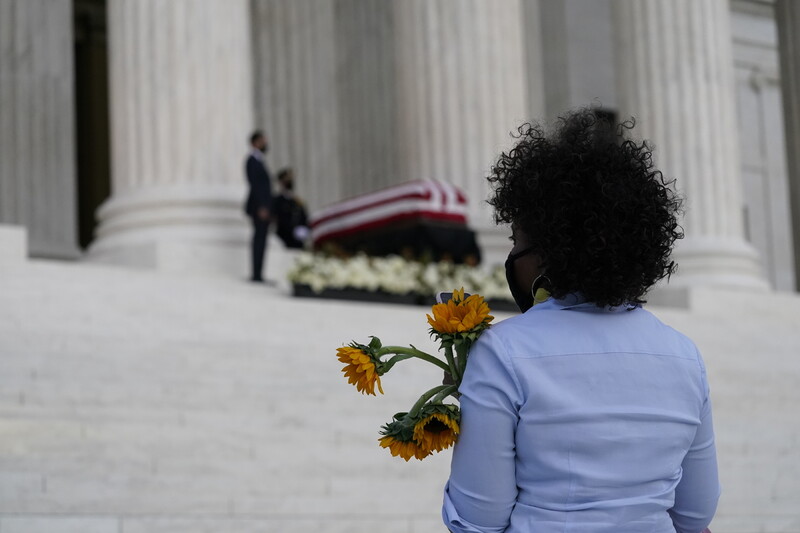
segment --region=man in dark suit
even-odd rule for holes
[[[245,211],[252,221],[253,227],[252,250],[252,274],[251,281],[256,282],[264,282],[263,273],[263,265],[272,207],[271,177],[264,158],[268,148],[267,136],[262,131],[255,131],[250,138],[251,150],[247,158],[245,167],[246,175],[249,185],[249,192],[246,204]]]

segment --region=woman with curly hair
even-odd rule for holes
[[[710,524],[720,493],[708,386],[703,361],[693,342],[641,307],[646,293],[655,283],[676,271],[670,255],[674,242],[683,236],[676,218],[682,204],[653,163],[651,146],[626,138],[633,122],[613,125],[588,108],[560,118],[558,129],[548,136],[540,126],[521,126],[517,145],[499,158],[490,175],[496,222],[511,225],[513,247],[506,262],[507,278],[513,297],[523,313],[487,329],[473,347],[461,386],[462,431],[455,449],[443,507],[443,519],[452,532],[698,533]]]

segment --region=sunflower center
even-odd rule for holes
[[[425,425],[425,431],[428,432],[437,434],[446,431],[450,430],[449,426],[437,419],[433,419]]]

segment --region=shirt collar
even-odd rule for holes
[[[263,163],[264,161],[264,153],[259,150],[255,148],[252,148],[250,152],[250,156],[254,157],[254,158]]]
[[[547,300],[536,305],[531,308],[533,310],[562,309],[560,310],[581,309],[612,312],[628,311],[640,306],[626,303],[620,306],[607,306],[602,308],[597,306],[593,303],[588,301],[581,292],[575,292],[569,293],[562,298],[558,299],[552,297]]]

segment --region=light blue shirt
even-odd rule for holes
[[[708,385],[703,361],[694,343],[641,307],[602,309],[573,297],[560,301],[551,299],[487,329],[472,348],[460,391],[462,415],[461,432],[453,453],[451,473],[444,495],[443,520],[453,533],[553,533],[698,533],[712,521],[720,492]]]

